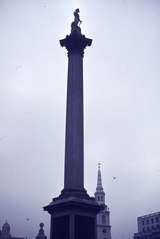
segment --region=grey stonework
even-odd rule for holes
[[[47,239],[46,235],[45,235],[43,227],[44,227],[44,223],[41,222],[39,225],[40,227],[38,234],[36,237],[36,239]]]
[[[79,9],[76,9],[74,13],[75,20],[71,25],[71,33],[60,41],[60,45],[66,48],[68,56],[67,98],[66,117],[65,153],[64,182],[64,187],[59,196],[53,199],[51,203],[43,208],[51,215],[51,220],[50,239],[96,239],[96,216],[101,207],[97,203],[94,197],[90,197],[84,187],[84,137],[83,114],[83,63],[84,51],[87,46],[91,46],[92,40],[81,34],[79,13]]]
[[[100,166],[100,164],[99,163],[98,170],[97,185],[95,194],[95,198],[97,202],[99,205],[103,205],[105,207],[97,215],[97,239],[111,239],[111,234],[110,217],[110,212],[108,207],[105,203],[105,193],[103,189],[102,182]]]
[[[0,239],[25,239],[21,237],[18,237],[12,236],[10,232],[11,230],[10,224],[6,221],[3,225],[2,228],[2,230],[0,230]]]
[[[155,212],[157,213],[152,213],[147,215],[141,216],[137,218],[138,232],[134,234],[134,239],[160,239],[160,212]]]

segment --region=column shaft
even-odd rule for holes
[[[68,76],[67,95],[67,99],[66,122],[66,128],[65,151],[65,172],[64,185],[64,189],[75,190],[80,190],[84,188],[83,171],[84,154],[83,137],[83,79],[83,56],[78,52],[74,52],[69,54],[68,65]]]

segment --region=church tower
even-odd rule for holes
[[[101,174],[100,163],[98,165],[97,188],[96,186],[95,198],[96,200],[99,205],[103,205],[105,207],[97,215],[97,239],[111,239],[111,234],[110,217],[110,212],[108,207],[105,203],[105,193],[103,189],[102,182]]]

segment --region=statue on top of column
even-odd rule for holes
[[[79,9],[76,9],[73,14],[74,14],[74,20],[71,25],[71,33],[75,32],[75,31],[79,33],[81,33],[80,23],[81,25],[82,21],[80,20],[79,11],[80,13]]]

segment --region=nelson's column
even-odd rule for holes
[[[80,26],[81,22],[79,16],[79,9],[76,9],[74,13],[74,20],[71,25],[71,32],[69,36],[67,34],[66,39],[60,40],[60,46],[67,48],[68,58],[68,74],[67,97],[66,122],[65,151],[64,187],[59,197],[53,199],[49,205],[44,207],[44,210],[48,211],[51,216],[51,224],[50,235],[51,239],[96,239],[96,215],[99,211],[100,207],[97,203],[94,198],[88,195],[84,187],[84,151],[83,106],[83,60],[84,50],[87,46],[91,46],[92,40],[82,35]]]

